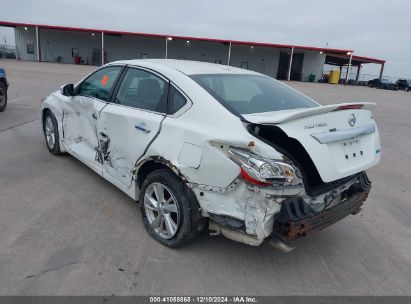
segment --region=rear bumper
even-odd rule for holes
[[[279,213],[274,222],[274,227],[273,234],[284,241],[288,241],[295,240],[301,237],[321,230],[329,226],[351,214],[355,214],[359,211],[361,206],[366,199],[370,190],[370,186],[368,189],[354,193],[337,205],[325,210],[318,212],[313,212],[302,199],[298,200],[298,199],[288,203],[289,210],[285,210]]]

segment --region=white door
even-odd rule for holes
[[[100,144],[97,132],[97,124],[101,111],[107,104],[110,98],[114,84],[121,71],[122,67],[118,66],[114,66],[101,69],[94,73],[79,84],[75,90],[75,96],[68,98],[65,107],[63,120],[64,142],[65,146],[81,160],[97,171],[101,171],[102,165],[98,154]]]
[[[160,129],[161,123],[165,116],[165,110],[167,98],[168,82],[161,77],[143,69],[132,68],[128,68],[120,85],[116,93],[112,103],[109,104],[102,110],[98,127],[99,136],[103,136],[107,143],[103,165],[103,174],[108,175],[113,178],[125,187],[130,187],[132,183],[133,169],[138,159],[142,156],[149,145],[155,138]]]

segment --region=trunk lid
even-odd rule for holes
[[[344,103],[333,105],[322,106],[311,108],[297,109],[242,115],[246,120],[254,124],[269,125],[274,125],[280,128],[290,137],[299,141],[307,151],[324,182],[330,182],[365,170],[379,162],[380,158],[380,142],[378,130],[371,111],[376,105],[372,103]]]

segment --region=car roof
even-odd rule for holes
[[[109,64],[121,64],[134,65],[146,67],[154,69],[164,67],[172,69],[179,71],[184,74],[188,75],[207,74],[246,74],[261,75],[259,73],[226,65],[220,64],[187,60],[167,59],[137,59],[133,60],[128,60],[116,61]]]

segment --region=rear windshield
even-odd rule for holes
[[[307,97],[276,80],[267,76],[259,75],[216,74],[201,74],[199,75],[193,75],[190,77],[205,89],[229,110],[235,114],[249,114],[300,108],[309,108],[319,106]]]

